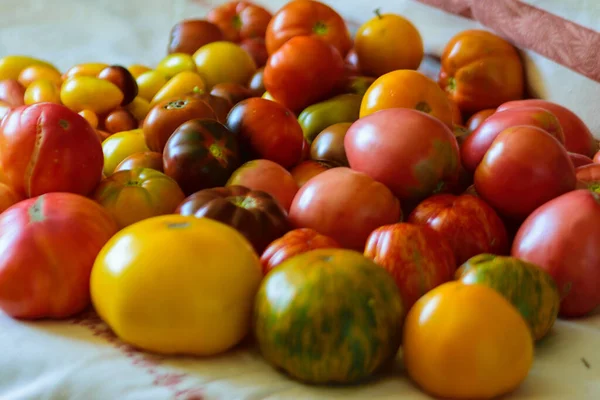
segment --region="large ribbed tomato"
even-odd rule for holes
[[[225,3],[215,7],[208,13],[207,18],[208,21],[218,26],[223,33],[226,40],[236,42],[249,38],[264,38],[267,27],[272,17],[271,13],[264,8],[252,2],[244,1],[229,1]]]

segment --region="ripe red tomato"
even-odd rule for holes
[[[362,251],[368,236],[375,229],[381,226],[398,222],[402,216],[400,203],[387,187],[364,174],[345,167],[337,167],[324,172],[311,179],[300,189],[295,197],[291,207],[289,216],[294,228],[310,228],[333,238],[346,248]]]
[[[449,243],[455,255],[457,265],[461,265],[470,258],[478,254],[487,253],[501,255],[508,254],[509,246],[506,229],[501,219],[491,207],[478,197],[467,195],[456,196],[449,194],[441,194],[429,198],[420,203],[409,216],[408,222],[428,226],[441,234]]]
[[[263,159],[258,159],[247,162],[234,171],[227,182],[226,186],[238,185],[268,193],[278,200],[285,210],[289,211],[292,202],[298,190],[298,186],[290,172],[277,163]]]
[[[307,182],[315,176],[334,167],[335,166],[324,161],[305,160],[290,170],[290,172],[294,178],[298,185],[298,187],[301,187]]]
[[[5,182],[0,182],[0,213],[4,212],[7,209],[13,205],[24,199],[23,196],[17,193],[9,186]]]
[[[230,112],[227,119],[227,126],[240,140],[245,158],[250,159],[262,158],[276,162],[285,168],[289,168],[295,165],[301,160],[304,140],[303,131],[295,115],[283,105],[263,98],[254,97],[245,100],[235,105]]]
[[[479,111],[471,116],[467,121],[465,127],[470,131],[475,131],[485,120],[496,112],[496,109],[492,108],[490,109],[486,109]]]
[[[578,181],[582,188],[587,188],[593,191],[600,192],[600,164],[593,163],[593,164],[584,165],[576,168],[576,177]]]
[[[226,40],[234,42],[238,42],[244,39],[259,37],[264,38],[267,27],[272,17],[271,13],[262,7],[249,1],[229,1],[212,9],[207,16],[207,20],[220,28],[224,35]]]
[[[463,165],[468,171],[473,172],[482,159],[496,137],[504,130],[514,126],[525,125],[537,127],[544,130],[553,136],[564,145],[564,135],[559,120],[550,112],[544,109],[537,107],[519,107],[502,112],[498,112],[492,115],[482,122],[478,129],[477,129],[469,135],[461,146],[461,157]]]
[[[25,87],[15,79],[5,79],[0,81],[0,100],[5,102],[9,104],[10,106],[15,107],[23,106],[24,104]]]
[[[15,205],[0,215],[0,246],[3,250],[0,259],[0,308],[12,317],[28,319],[47,318],[63,318],[71,316],[83,310],[90,303],[89,282],[91,270],[95,259],[103,246],[117,231],[117,225],[105,209],[93,201],[80,195],[69,193],[49,193],[38,197],[25,200]]]
[[[540,128],[529,126],[516,126],[505,130],[498,135],[477,167],[474,178],[475,187],[479,196],[504,216],[514,220],[523,220],[538,207],[550,200],[562,194],[575,189],[576,183],[575,171],[566,150],[558,140]]]
[[[269,57],[264,72],[264,84],[266,89],[275,100],[295,112],[300,111],[310,105],[322,100],[332,92],[338,82],[343,77],[344,62],[339,52],[332,46],[317,38],[308,36],[297,36],[288,41]]]
[[[583,121],[572,111],[558,104],[543,100],[537,99],[528,99],[526,100],[510,101],[499,106],[497,110],[498,112],[517,107],[527,106],[544,108],[554,114],[558,119],[563,130],[565,139],[565,146],[568,151],[585,155],[592,158],[598,149],[597,143],[589,129]]]
[[[560,315],[567,317],[579,317],[587,314],[600,305],[600,223],[600,194],[585,189],[569,192],[546,203],[534,211],[524,222],[517,233],[512,249],[513,256],[535,264],[547,271],[554,278],[563,297],[560,308]]]
[[[595,163],[592,159],[587,156],[580,154],[576,153],[568,152],[569,157],[571,160],[575,168],[576,168],[587,165]]]
[[[310,0],[294,0],[289,2],[278,11],[273,17],[267,28],[266,35],[266,43],[269,54],[273,54],[289,40],[298,36],[311,36],[334,46],[344,58],[352,46],[352,40],[348,29],[342,17],[331,7],[318,1]],[[311,59],[312,62],[318,59]]]
[[[292,230],[274,241],[265,249],[261,257],[261,263],[263,267],[263,274],[265,275],[284,261],[292,257],[315,249],[332,248],[340,248],[341,246],[333,239],[327,236],[323,235],[312,229],[308,228],[301,228]]]
[[[82,116],[62,105],[51,103],[41,103],[28,106],[17,107],[2,120],[0,127],[0,167],[3,171],[9,184],[20,194],[31,197],[51,192],[69,192],[85,195],[89,194],[97,185],[101,179],[104,162],[102,147],[95,131]]]
[[[409,310],[420,297],[432,289],[452,279],[456,268],[456,262],[451,246],[442,235],[427,226],[407,223],[398,223],[378,228],[370,234],[365,247],[364,255],[383,267],[391,273],[400,291],[405,309]]]
[[[445,180],[455,180],[459,169],[459,147],[451,130],[438,119],[419,111],[405,108],[390,108],[371,114],[356,121],[348,130],[344,139],[346,155],[351,168],[364,173],[389,187],[400,200],[421,200],[442,187]]]

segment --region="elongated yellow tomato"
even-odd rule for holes
[[[247,240],[236,230],[222,223],[206,218],[196,218],[192,216],[168,215],[151,218],[134,224],[118,232],[101,250],[92,269],[91,284],[92,301],[99,315],[123,341],[146,350],[167,354],[212,355],[226,351],[241,341],[250,331],[253,304],[262,276],[258,257]]]
[[[132,102],[124,108],[131,113],[138,121],[142,121],[146,116],[150,110],[151,107],[149,101],[143,98],[144,97],[137,96]]]
[[[68,79],[63,83],[60,93],[60,99],[64,105],[77,112],[87,109],[93,111],[97,114],[103,114],[117,107],[121,104],[124,95],[118,87],[109,81],[93,77],[85,76],[77,76]]]
[[[33,65],[43,65],[50,68],[56,69],[53,65],[45,61],[41,60],[31,57],[19,55],[10,55],[4,57],[0,59],[0,80],[11,79],[17,80],[21,72],[26,68]]]
[[[91,62],[93,63],[86,63],[78,64],[70,68],[63,76],[63,81],[73,77],[80,76],[96,77],[101,71],[110,65],[103,63]]]
[[[30,84],[27,88],[24,95],[24,104],[29,105],[44,102],[50,102],[60,104],[61,101],[59,88],[53,81],[46,79],[38,79]]]
[[[60,87],[62,83],[62,76],[60,72],[53,67],[48,66],[44,65],[36,64],[37,65],[32,65],[24,69],[19,75],[18,81],[26,88],[33,82],[37,80],[44,79],[52,81],[56,86]]]
[[[151,105],[153,105],[169,98],[172,98],[194,92],[203,91],[206,85],[201,77],[198,73],[190,71],[183,71],[173,77],[159,90],[152,100]]]
[[[209,88],[219,83],[236,83],[246,85],[252,76],[256,71],[256,64],[248,52],[235,43],[223,41],[218,41],[207,44],[198,49],[193,56],[198,71],[203,78]]]
[[[135,130],[119,132],[110,136],[103,141],[102,145],[104,156],[104,167],[103,171],[105,176],[110,176],[119,163],[129,156],[135,153],[149,151],[145,141],[144,135],[142,129],[135,129]]]
[[[140,75],[144,73],[152,70],[152,69],[144,65],[136,64],[132,64],[134,65],[131,65],[127,68],[134,78],[137,79]]]
[[[168,55],[159,62],[156,68],[156,70],[162,73],[168,80],[180,73],[184,71],[196,71],[196,66],[194,60],[191,55],[183,53],[174,53]]]
[[[136,78],[136,82],[138,86],[138,96],[143,98],[147,100],[147,101],[151,101],[156,94],[167,82],[167,78],[161,73],[155,70],[151,70],[143,73]]]

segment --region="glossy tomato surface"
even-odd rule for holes
[[[485,120],[496,112],[496,108],[490,108],[479,111],[474,114],[470,116],[465,125],[468,130],[473,131],[477,129]]]
[[[569,157],[571,160],[575,168],[591,164],[594,164],[594,160],[589,157],[581,154],[576,153],[568,152]]]
[[[575,170],[578,183],[583,188],[587,188],[591,190],[596,192],[600,191],[600,164],[593,163],[593,164],[584,165],[576,168]]]
[[[264,38],[267,28],[272,16],[271,13],[264,8],[250,1],[230,1],[212,8],[207,15],[207,20],[218,26],[223,33],[226,40],[234,42],[238,42],[244,39],[257,38]]]
[[[11,206],[23,200],[24,200],[24,196],[19,194],[11,187],[5,183],[0,181],[0,213],[4,212],[7,209]]]
[[[140,167],[145,168],[150,168],[163,173],[163,158],[161,153],[147,151],[149,152],[138,152],[131,155],[127,157],[122,161],[118,164],[114,171],[129,170]]]
[[[371,232],[378,227],[400,221],[402,214],[399,201],[386,186],[374,180],[367,175],[344,167],[337,167],[324,172],[309,180],[298,192],[294,198],[290,211],[290,220],[295,228],[311,228],[338,241],[343,247],[362,251],[366,241]]]
[[[220,28],[211,22],[199,19],[187,19],[179,22],[173,26],[169,34],[168,51],[169,54],[178,53],[183,53],[191,55],[201,47],[206,44],[217,41],[223,40],[224,36]]]
[[[298,187],[302,187],[307,182],[315,176],[337,165],[332,164],[322,161],[309,160],[305,160],[294,167],[290,171],[298,185]]]

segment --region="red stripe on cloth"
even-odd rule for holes
[[[600,82],[600,32],[582,26],[546,11],[517,0],[414,0],[424,4],[441,9],[447,12],[473,19],[493,30],[519,47],[531,50],[595,81]]]

